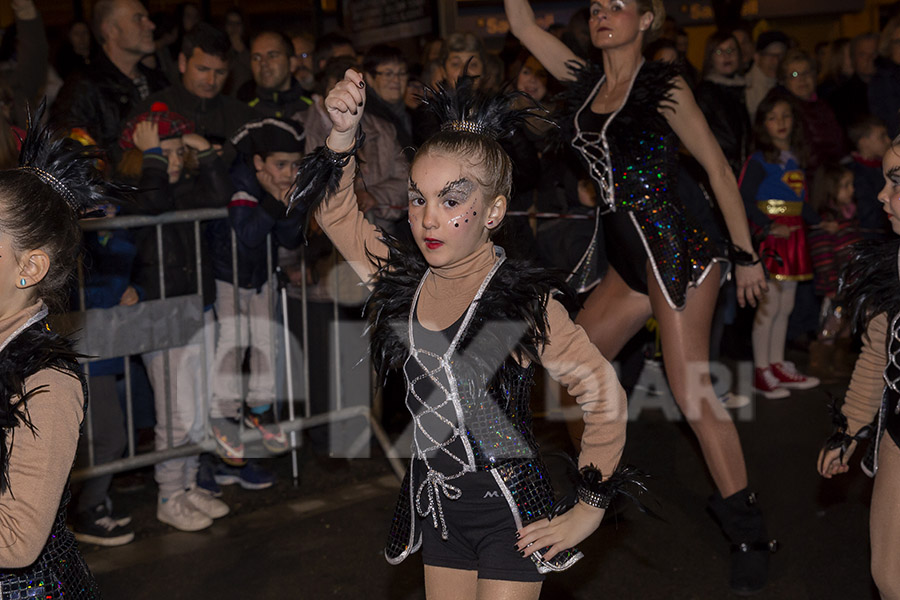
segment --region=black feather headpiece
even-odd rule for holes
[[[87,146],[50,128],[42,123],[46,108],[45,98],[34,114],[28,113],[28,129],[19,156],[19,169],[32,173],[64,199],[67,205],[79,218],[90,214],[97,208],[132,192],[134,188],[118,183],[107,181],[96,167],[97,161],[105,158],[102,150],[96,146]]]
[[[437,84],[436,89],[426,86],[422,101],[441,123],[441,131],[456,131],[488,136],[496,141],[512,135],[515,130],[525,125],[528,118],[535,118],[555,125],[554,121],[546,116],[548,112],[526,92],[514,91],[498,94],[490,94],[479,91],[475,86],[476,78],[465,73],[458,78],[455,88],[442,83]]]

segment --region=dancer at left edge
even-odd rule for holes
[[[78,549],[73,534],[66,528],[66,511],[70,496],[68,480],[87,406],[87,387],[70,342],[51,330],[47,320],[49,311],[64,307],[83,235],[77,221],[94,207],[109,203],[122,190],[106,182],[93,164],[100,154],[72,139],[58,136],[40,126],[44,105],[33,116],[22,147],[18,168],[0,171],[0,395],[0,567],[0,598],[93,599],[100,597],[98,588]]]

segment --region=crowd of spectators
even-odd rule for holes
[[[315,339],[330,315],[324,303],[331,301],[332,247],[322,235],[311,230],[301,266],[295,218],[284,214],[286,183],[301,156],[324,142],[330,128],[322,100],[349,67],[363,73],[368,89],[357,196],[366,217],[387,233],[403,238],[408,232],[406,216],[408,164],[413,150],[437,128],[420,98],[426,86],[451,85],[465,70],[485,92],[520,90],[543,104],[552,116],[564,116],[565,107],[556,98],[565,88],[511,38],[500,53],[490,53],[478,36],[464,32],[422,40],[417,54],[384,43],[361,49],[339,31],[317,36],[302,27],[254,30],[236,9],[217,24],[205,22],[197,4],[182,3],[175,14],[149,14],[140,0],[96,0],[89,23],[72,22],[54,60],[34,0],[12,0],[16,24],[4,32],[0,48],[0,168],[13,167],[27,108],[47,96],[52,123],[103,148],[109,176],[131,181],[141,190],[116,210],[138,215],[206,207],[228,207],[229,220],[205,224],[199,242],[191,225],[167,224],[161,237],[151,230],[101,232],[87,237],[86,285],[95,292],[86,308],[128,305],[186,294],[200,295],[210,332],[233,312],[235,299],[256,317],[266,311],[258,299],[269,294],[265,239],[270,234],[293,299],[304,276],[309,286],[310,314],[323,316],[308,331]],[[779,30],[754,33],[749,26],[717,31],[706,40],[703,65],[692,65],[686,56],[688,36],[670,18],[658,40],[646,48],[646,59],[678,62],[736,177],[742,179],[753,152],[757,109],[776,88],[782,91],[803,131],[794,149],[816,217],[830,223],[811,238],[817,281],[798,288],[795,312],[801,333],[821,334],[820,303],[833,313],[836,274],[852,240],[885,238],[891,231],[876,196],[882,184],[880,160],[891,138],[900,133],[900,19],[897,15],[879,31],[820,43],[811,54]],[[222,381],[213,391],[217,405],[211,421],[199,413],[196,375],[201,357],[187,347],[143,355],[152,390],[161,397],[169,380],[171,408],[157,400],[157,450],[196,441],[209,421],[228,462],[192,459],[158,465],[159,519],[183,530],[201,529],[228,512],[218,486],[232,482],[255,490],[271,486],[274,478],[259,461],[247,461],[231,428],[239,417],[276,451],[284,446],[271,376],[266,379],[267,399],[254,388],[247,411],[236,411],[242,392]],[[562,270],[573,268],[592,235],[597,192],[551,126],[537,120],[502,143],[514,162],[512,212],[501,243],[511,252]],[[134,537],[126,519],[112,515],[108,478],[87,488],[73,518],[80,538],[113,546]],[[95,444],[107,444],[94,460],[102,462],[122,456],[125,437],[113,424],[123,420],[119,404],[98,398],[118,395],[114,379],[122,373],[120,362],[91,371]],[[587,9],[550,30],[580,56],[596,60],[589,38]],[[241,370],[244,364],[212,337],[208,368]],[[685,202],[703,202],[704,181],[684,156]],[[226,328],[232,338],[239,329],[245,346],[272,343],[251,324]],[[341,290],[341,304],[357,307],[366,295],[353,285]],[[327,371],[326,351],[309,356],[314,371]],[[327,383],[312,381],[313,399],[327,396]],[[256,359],[247,361],[258,376],[274,367]],[[231,230],[237,235],[240,262],[231,261]],[[710,232],[723,237],[710,207],[706,207]],[[327,443],[312,437],[317,451],[328,453]],[[292,318],[300,322],[298,303],[290,302]],[[231,285],[236,264],[238,291]]]

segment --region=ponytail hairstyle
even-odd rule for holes
[[[82,237],[78,221],[81,217],[97,215],[96,207],[112,202],[131,192],[132,188],[106,181],[96,166],[104,154],[95,146],[84,146],[77,141],[53,131],[42,124],[46,108],[46,99],[28,120],[28,129],[21,149],[17,168],[0,171],[0,235],[11,237],[12,250],[17,253],[40,249],[49,257],[49,268],[44,278],[34,286],[35,294],[53,310],[64,310],[70,280],[77,264]]]

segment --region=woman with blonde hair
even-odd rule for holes
[[[708,360],[710,328],[725,259],[716,255],[716,246],[685,209],[677,194],[676,156],[680,140],[706,170],[733,242],[739,304],[755,304],[767,288],[763,270],[755,255],[735,177],[677,67],[642,59],[642,48],[660,29],[666,15],[661,0],[596,0],[591,3],[589,25],[592,44],[602,51],[602,64],[587,63],[536,23],[533,11],[525,0],[504,0],[512,31],[557,80],[571,82],[569,95],[574,116],[568,120],[567,137],[583,159],[600,192],[602,221],[610,267],[599,283],[586,276],[598,254],[596,237],[570,279],[582,291],[593,289],[577,319],[605,357],[613,358],[652,315],[659,322],[666,372],[673,395],[695,434],[717,489],[708,505],[732,543],[731,588],[738,593],[753,593],[766,584],[770,545],[762,514],[748,485],[744,458],[736,428],[710,386]]]

